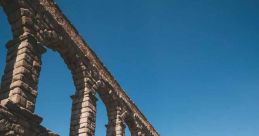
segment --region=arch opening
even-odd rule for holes
[[[105,136],[108,130],[107,126],[109,122],[109,112],[107,108],[111,108],[109,104],[104,102],[103,99],[113,99],[111,98],[106,98],[99,96],[100,92],[99,90],[96,91],[99,92],[99,93],[96,94],[97,99],[98,99],[97,103],[97,107],[96,124],[96,136],[102,135]],[[124,120],[123,119],[123,123],[125,128],[124,127],[124,132],[125,136],[131,136],[130,130],[129,130],[128,126]]]
[[[99,95],[100,99],[104,104],[106,111],[107,118],[106,123],[106,136],[110,136],[117,135],[125,136],[125,129],[127,132],[127,126],[125,121],[125,117],[127,113],[127,112],[119,97],[111,90],[113,88],[107,82],[103,81],[97,90],[97,94]]]
[[[6,16],[4,12],[2,7],[0,5],[0,28],[1,32],[0,35],[1,39],[0,42],[0,76],[1,78],[4,73],[4,67],[6,63],[6,55],[7,53],[6,48],[5,46],[7,42],[11,39],[12,39],[12,35],[10,30],[11,30],[10,26],[6,18]],[[0,79],[0,83],[2,82]]]
[[[67,135],[69,134],[71,107],[72,106],[71,101],[70,95],[74,94],[75,89],[72,78],[71,73],[62,59],[57,52],[52,51],[51,49],[47,49],[47,52],[43,55],[42,60],[42,66],[41,73],[39,79],[38,90],[38,94],[36,104],[36,109],[35,113],[45,118],[42,123],[42,124],[53,131],[61,135]]]
[[[125,136],[131,136],[130,130],[129,129],[127,125],[126,124],[125,132]]]
[[[95,135],[98,136],[105,136],[106,134],[106,126],[108,119],[107,114],[107,110],[104,103],[101,99],[98,93],[97,92],[96,96],[98,100],[97,102],[97,106],[96,121],[96,128]]]

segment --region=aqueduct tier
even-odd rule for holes
[[[0,0],[2,6],[6,14],[12,30],[13,38],[6,44],[7,50],[6,65],[1,84],[0,97],[1,102],[0,109],[0,135],[7,136],[53,136],[58,135],[40,125],[43,119],[34,113],[36,97],[38,93],[37,89],[41,66],[41,56],[45,53],[45,48],[49,48],[59,53],[67,65],[71,72],[76,90],[72,97],[72,107],[70,129],[70,136],[93,136],[95,132],[96,108],[96,94],[98,94],[106,106],[108,118],[107,131],[107,136],[124,136],[126,125],[130,130],[132,136],[160,136],[145,117],[131,100],[113,77],[64,15],[55,3],[51,0]]]

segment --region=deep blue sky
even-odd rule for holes
[[[259,0],[127,0],[56,0],[60,7],[112,73],[130,96],[162,136],[258,136],[259,132],[259,6]],[[39,95],[37,101],[37,113],[45,118],[43,124],[63,136],[68,135],[71,103],[69,96],[74,92],[71,75],[59,55],[50,50],[43,56],[43,65],[39,85]],[[5,16],[1,10],[0,15],[0,72],[3,73],[6,51],[4,45],[11,38],[10,30]],[[98,104],[97,127],[96,136],[105,136],[105,124],[107,120],[104,104],[99,99]]]

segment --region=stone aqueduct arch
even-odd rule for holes
[[[53,136],[58,135],[40,125],[43,119],[34,113],[35,103],[37,95],[37,85],[41,67],[41,56],[45,51],[45,47],[52,49],[60,54],[70,70],[72,74],[74,83],[76,88],[75,94],[71,96],[72,100],[72,107],[70,129],[70,136],[93,136],[95,132],[96,104],[96,93],[99,94],[106,107],[108,117],[107,136],[124,136],[125,124],[129,127],[132,136],[160,136],[145,117],[127,95],[109,72],[72,25],[53,1],[54,0],[0,0],[2,6],[7,16],[12,29],[13,39],[6,44],[7,51],[6,65],[0,88],[0,98],[1,102],[0,109],[0,136]]]

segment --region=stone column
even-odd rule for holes
[[[71,97],[73,101],[72,107],[72,111],[70,129],[70,136],[94,136],[95,130],[96,110],[96,99],[97,101],[95,94],[90,88],[86,87],[85,89],[81,91],[77,91],[76,94]]]
[[[35,104],[37,93],[37,87],[41,66],[41,55],[45,52],[45,48],[38,44],[36,39],[32,35],[28,34],[11,41],[6,46],[8,50],[7,54],[6,63],[4,74],[2,78],[0,97],[1,103],[3,105],[8,101],[10,101],[17,105],[30,111],[30,112],[34,112]]]
[[[136,136],[146,136],[141,130],[137,130],[136,132]]]
[[[107,130],[106,136],[125,136],[125,127],[126,127],[123,120],[121,116],[122,115],[122,111],[120,107],[114,107],[116,108],[108,109],[108,116],[109,120],[107,126],[106,124]]]

